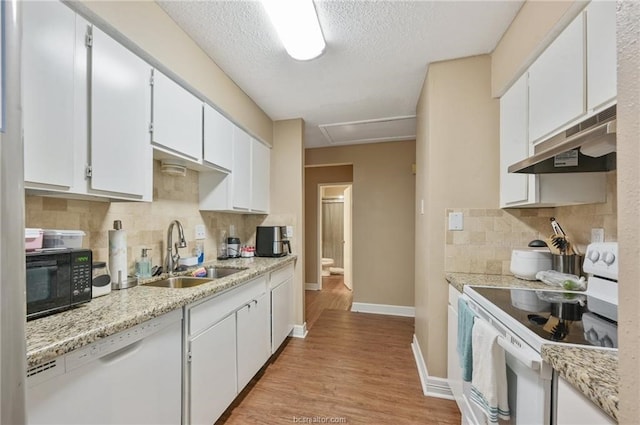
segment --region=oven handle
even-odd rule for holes
[[[521,363],[530,369],[535,370],[540,370],[541,366],[541,362],[540,359],[534,357],[526,354],[514,347],[505,337],[499,336],[497,339],[498,345],[500,345],[505,351],[509,353]]]

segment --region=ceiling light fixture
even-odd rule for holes
[[[270,19],[276,30],[280,39],[284,45],[287,52],[292,58],[303,61],[315,58],[322,54],[326,45],[322,33],[314,5],[312,0],[261,0],[264,6]]]

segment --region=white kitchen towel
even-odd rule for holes
[[[498,340],[501,336],[497,330],[484,320],[476,318],[472,332],[472,344],[473,362],[471,396],[471,400],[477,404],[487,416],[489,423],[498,423],[498,419],[508,420],[510,416],[508,401],[508,391],[506,373],[506,362],[504,349],[498,344]]]

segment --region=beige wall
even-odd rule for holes
[[[411,167],[415,160],[415,141],[407,141],[305,150],[305,165],[353,164],[353,288],[354,302],[408,306],[414,306],[413,287],[414,277],[413,273],[414,267],[412,252],[415,236],[413,214],[415,203],[415,179]]]
[[[426,360],[428,372],[430,376],[446,377],[446,369],[447,311],[447,285],[444,279],[445,214],[446,208],[498,208],[499,136],[499,102],[491,97],[491,58],[486,55],[439,63],[430,65],[417,107],[418,133],[416,150],[417,164],[416,189],[417,212],[415,216],[416,227],[415,264],[416,336]],[[424,215],[420,211],[420,205],[424,200]]]
[[[619,423],[626,424],[637,423],[640,416],[640,369],[638,365],[638,354],[640,350],[640,284],[640,234],[638,230],[640,226],[640,185],[640,145],[638,141],[640,137],[640,3],[623,1],[618,3],[617,23],[618,51],[618,135],[617,139],[618,161],[618,191],[619,195],[618,214],[621,230],[619,236],[620,260],[622,265],[619,278],[623,283],[619,288],[619,347],[620,405]]]
[[[303,276],[305,264],[304,249],[305,232],[304,225],[304,171],[303,167],[304,143],[304,121],[300,119],[277,121],[274,124],[273,146],[271,154],[270,185],[270,194],[271,212],[264,222],[263,225],[289,225],[294,227],[294,237],[290,238],[292,251],[298,255],[295,267],[294,283],[295,323],[301,326],[304,322],[304,281]]]
[[[237,123],[259,138],[271,144],[273,135],[273,125],[271,120],[205,53],[154,1],[94,1],[82,0],[73,4],[81,11],[96,16],[105,21],[136,45],[205,96]]]
[[[318,283],[318,271],[317,256],[318,240],[317,236],[318,216],[318,185],[325,183],[344,183],[353,181],[353,165],[337,165],[339,166],[315,167],[309,167],[305,168],[305,264],[305,283]]]
[[[568,1],[528,0],[524,4],[507,30],[492,54],[492,95],[499,98],[559,33],[562,26],[568,24],[588,2],[572,0]]]

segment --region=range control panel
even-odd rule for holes
[[[588,245],[584,260],[583,269],[585,273],[603,277],[610,279],[617,280],[619,267],[618,262],[618,242],[599,242]]]

